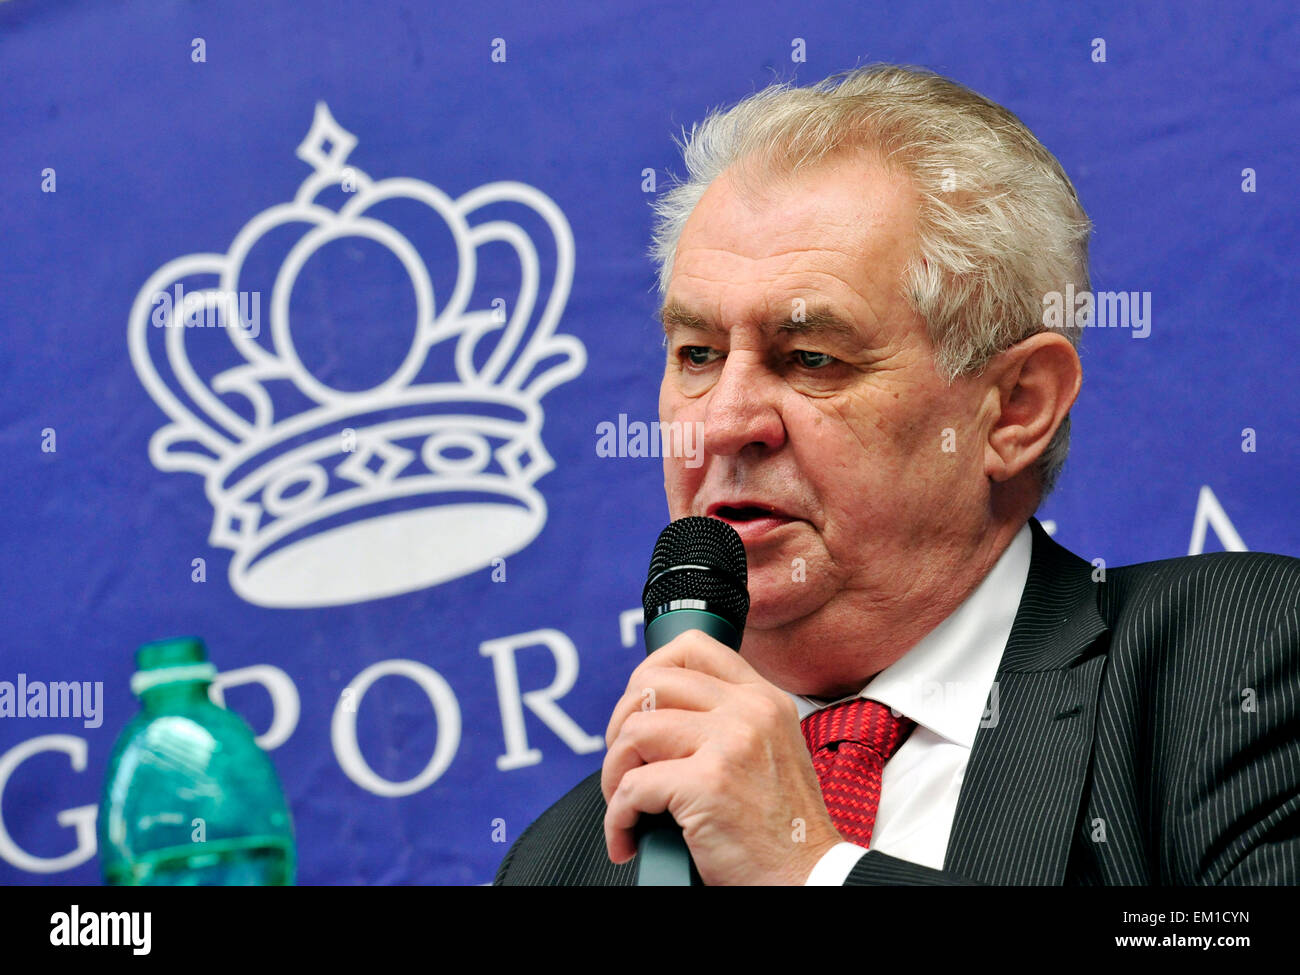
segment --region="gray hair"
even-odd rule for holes
[[[650,254],[659,266],[659,292],[666,295],[680,233],[708,186],[729,167],[761,176],[792,173],[842,150],[868,150],[911,180],[920,198],[917,231],[920,246],[903,274],[907,301],[927,324],[938,371],[947,381],[980,371],[992,357],[1044,328],[1043,296],[1073,283],[1076,292],[1089,290],[1088,243],[1091,225],[1074,188],[1057,160],[1012,112],[957,83],[924,69],[877,64],[838,74],[808,88],[776,83],[725,110],[714,110],[679,142],[688,174],[653,203],[657,217]],[[1068,413],[1037,463],[1044,496],[1052,490],[1069,450]],[[1077,347],[1081,329],[1064,327],[1061,332]]]

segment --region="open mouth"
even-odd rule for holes
[[[789,516],[770,508],[756,505],[733,506],[727,505],[722,505],[711,511],[711,515],[725,521],[741,523],[764,518],[774,518],[788,520]]]

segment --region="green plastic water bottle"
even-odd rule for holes
[[[295,858],[292,822],[276,773],[248,725],[236,714],[210,702],[207,689],[216,673],[199,638],[181,638],[147,644],[138,649],[131,690],[141,699],[142,709],[125,727],[111,754],[98,821],[99,849],[105,882],[114,885],[288,885],[294,882]]]

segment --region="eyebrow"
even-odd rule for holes
[[[858,328],[850,321],[845,319],[826,306],[819,305],[807,308],[797,321],[793,314],[781,320],[763,323],[764,329],[795,336],[818,335],[829,335],[861,344],[865,340]],[[679,304],[669,302],[659,311],[658,316],[666,334],[675,328],[686,329],[711,334],[721,334],[726,331],[719,325],[693,313]]]

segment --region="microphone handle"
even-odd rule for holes
[[[642,816],[638,823],[637,886],[689,886],[698,878],[680,827],[667,812],[651,816]],[[730,622],[708,611],[696,609],[679,609],[657,615],[645,628],[645,642],[648,656],[687,630],[699,630],[735,650],[739,650],[742,636]]]

